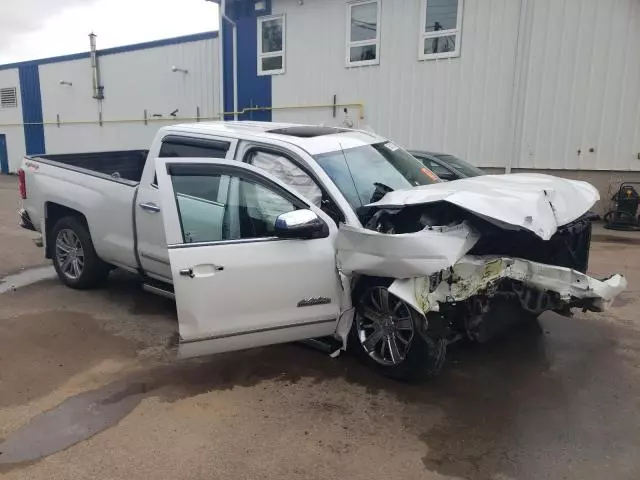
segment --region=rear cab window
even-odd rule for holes
[[[163,139],[159,155],[159,157],[182,157],[205,158],[225,158],[231,144],[230,142],[175,136],[170,135]]]
[[[175,135],[169,135],[163,138],[160,150],[158,156],[165,158],[169,157],[178,158],[212,158],[225,159],[232,142],[192,137],[186,137]],[[152,185],[157,186],[157,178],[155,174]]]

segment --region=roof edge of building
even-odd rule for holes
[[[218,31],[209,31],[199,33],[150,41],[98,50],[98,55],[102,56],[154,48],[197,41],[216,38],[218,37]],[[0,65],[0,70],[4,70],[29,66],[56,63],[75,60],[89,58],[91,52],[81,52],[79,53],[50,57],[40,59],[24,61]]]

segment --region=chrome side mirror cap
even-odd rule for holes
[[[326,238],[329,234],[329,230],[326,224],[317,214],[310,210],[306,209],[302,209],[285,213],[278,216],[275,222],[275,235],[282,238],[300,239]]]

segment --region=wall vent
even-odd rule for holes
[[[10,87],[8,88],[0,88],[0,108],[17,108],[17,91],[16,87]]]

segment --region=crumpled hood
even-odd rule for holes
[[[368,206],[389,208],[432,203],[444,201],[456,205],[506,229],[527,229],[544,240],[549,240],[554,234],[559,226],[565,225],[584,215],[600,198],[597,190],[587,182],[566,179],[544,174],[507,174],[482,176],[394,191],[386,194],[382,199]]]

